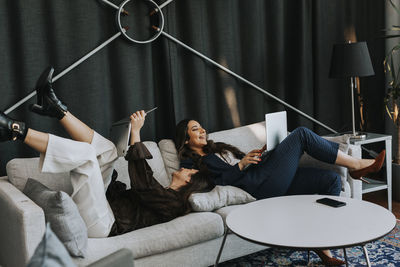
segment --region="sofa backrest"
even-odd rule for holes
[[[160,150],[155,142],[149,141],[145,141],[143,142],[154,158],[147,160],[148,164],[152,168],[154,176],[161,185],[165,187],[170,184],[170,177],[167,173],[164,164],[164,162],[161,155]],[[125,183],[127,186],[127,188],[130,188],[130,183],[128,169],[128,162],[121,156],[115,163],[114,167],[118,174],[118,180]]]
[[[69,175],[69,173],[42,173],[39,169],[39,157],[34,158],[16,158],[9,161],[6,167],[7,174],[9,181],[21,191],[24,189],[27,179],[30,178],[37,180],[51,189],[58,191],[63,191],[69,194],[72,194],[72,187]],[[153,159],[147,160],[154,173],[154,177],[164,186],[168,186],[170,182],[166,172],[161,154],[155,142],[146,141],[144,143],[153,156]],[[118,179],[126,184],[130,187],[128,171],[128,162],[122,157],[117,159],[114,166],[118,173]]]
[[[227,130],[220,131],[212,133],[209,133],[208,138],[216,142],[223,142],[234,146],[240,149],[242,152],[247,153],[254,149],[261,148],[266,143],[265,121],[248,125]]]
[[[170,179],[172,178],[172,173],[178,170],[179,168],[180,162],[178,158],[177,151],[175,147],[174,141],[170,139],[162,139],[158,144],[162,157],[167,174]]]
[[[49,173],[43,173],[38,169],[39,163],[39,157],[34,158],[16,158],[9,161],[6,166],[7,175],[10,182],[17,188],[22,191],[24,189],[27,179],[30,178],[40,181],[43,184],[53,190],[59,191],[60,190],[70,194],[72,193],[72,188],[71,181],[69,177],[69,173],[59,173],[55,174]]]

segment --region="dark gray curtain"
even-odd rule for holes
[[[228,0],[176,0],[163,9],[166,32],[299,109],[337,130],[351,130],[351,118],[349,81],[328,79],[331,49],[334,43],[344,42],[346,29],[353,26],[357,40],[367,40],[376,73],[374,77],[360,79],[367,113],[367,130],[383,132],[383,103],[384,85],[382,65],[384,54],[384,42],[376,38],[384,27],[384,2],[371,0],[254,0],[250,1]],[[186,117],[196,118],[211,132],[264,120],[264,113],[285,109],[280,105],[162,36],[150,44],[134,44],[121,37],[53,84],[57,94],[65,103],[71,112],[101,134],[107,136],[112,122],[120,119],[139,109],[148,109],[158,105],[158,110],[150,115],[142,132],[143,140],[157,140],[173,137],[175,123]],[[117,32],[115,21],[115,10],[97,0],[0,0],[0,109],[5,110],[33,90],[37,79],[46,66],[53,65],[57,74]],[[34,98],[8,115],[14,118],[25,121],[30,128],[67,137],[64,131],[54,119],[39,116],[28,111],[28,105],[35,102]],[[153,33],[147,30],[153,22],[148,21],[146,6],[140,1],[133,1],[126,6],[131,15],[122,21],[131,28],[127,32],[142,39]],[[5,163],[15,157],[37,157],[37,152],[17,142],[0,143],[0,174],[5,175]],[[322,134],[327,132],[288,109],[289,129],[304,125]],[[123,1],[112,0],[117,6]]]

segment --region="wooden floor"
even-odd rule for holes
[[[371,192],[372,193],[363,194],[363,200],[369,201],[387,208],[388,205],[387,200],[387,191],[385,190],[379,190],[381,191]],[[397,219],[400,219],[400,202],[398,201],[392,200],[392,211],[394,215],[395,215]]]

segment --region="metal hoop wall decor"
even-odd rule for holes
[[[143,44],[149,43],[154,41],[161,35],[181,46],[215,66],[257,90],[273,99],[281,104],[333,133],[338,133],[336,131],[319,121],[282,100],[239,75],[194,49],[170,35],[164,31],[164,16],[161,9],[173,1],[174,0],[166,0],[163,4],[159,5],[152,0],[142,0],[147,2],[154,7],[153,11],[149,14],[151,16],[157,13],[159,17],[160,25],[158,26],[153,25],[152,27],[155,31],[155,34],[146,40],[138,40],[131,37],[125,32],[129,29],[121,25],[121,15],[130,15],[125,9],[125,7],[131,0],[126,0],[118,6],[106,0],[98,0],[110,6],[117,10],[116,17],[117,26],[120,31],[110,38],[64,70],[53,78],[52,82],[54,82],[100,50],[117,38],[122,35],[128,40],[134,43]],[[19,101],[11,107],[4,111],[6,115],[28,100],[36,94],[35,90],[27,96]]]
[[[121,14],[123,14],[124,6],[133,0],[125,0],[119,7],[117,14],[116,12],[116,17],[117,25],[124,37],[131,41],[135,43],[144,44],[152,42],[158,38],[161,34],[161,32],[157,32],[150,38],[146,40],[138,40],[131,37],[123,30],[124,28],[121,23]],[[164,27],[164,17],[162,12],[160,11],[161,12],[157,12],[159,16],[160,20],[160,28],[163,29]],[[154,1],[150,0],[145,0],[155,7],[153,10],[160,10],[160,8]]]

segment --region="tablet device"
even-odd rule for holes
[[[110,130],[110,140],[113,142],[117,149],[117,155],[120,157],[126,156],[125,155],[128,149],[130,136],[131,126],[130,120],[124,119],[123,120],[113,123]]]

